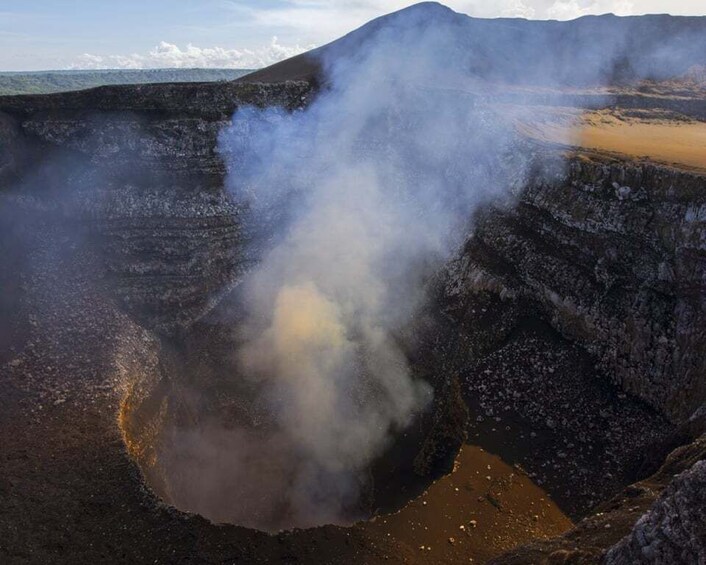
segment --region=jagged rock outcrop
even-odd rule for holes
[[[580,521],[573,530],[558,538],[534,542],[511,551],[491,561],[492,565],[554,565],[558,564],[589,565],[600,563],[633,565],[652,563],[690,565],[702,563],[706,544],[703,515],[704,495],[704,464],[706,460],[706,436],[701,435],[685,445],[674,450],[668,455],[656,473],[626,488],[622,492],[599,506],[592,515]]]
[[[605,565],[631,565],[639,563],[653,563],[658,565],[689,564],[706,563],[706,524],[703,515],[706,504],[706,460],[701,460],[673,480],[650,510],[637,521],[630,535],[611,549],[606,556]]]

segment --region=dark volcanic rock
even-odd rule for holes
[[[636,395],[676,421],[685,420],[706,401],[706,359],[699,353],[706,348],[706,248],[702,237],[706,226],[706,183],[704,177],[652,165],[632,165],[575,159],[569,163],[567,174],[529,184],[519,196],[518,205],[510,210],[485,212],[460,258],[450,266],[446,292],[458,309],[469,308],[462,303],[476,292],[488,292],[498,295],[506,306],[519,301],[538,311],[560,333],[581,346],[597,360],[597,368],[625,390]]]
[[[599,506],[594,514],[579,522],[575,528],[562,537],[531,543],[490,561],[494,565],[548,565],[559,564],[592,565],[597,563],[626,564],[658,563],[663,564],[701,564],[704,554],[703,485],[703,472],[706,455],[706,439],[703,435],[689,444],[674,450],[655,474],[642,481],[629,486],[616,496]]]
[[[57,214],[80,225],[102,248],[107,282],[130,313],[147,326],[169,334],[188,326],[207,311],[219,293],[242,274],[243,260],[237,253],[245,238],[238,224],[239,210],[223,190],[225,167],[216,149],[218,135],[238,107],[246,105],[280,105],[292,110],[306,103],[312,88],[304,82],[275,85],[210,84],[206,83],[98,88],[90,91],[38,96],[0,98],[0,128],[3,158],[0,162],[0,179],[8,206],[32,213]]]
[[[605,565],[630,565],[640,563],[650,563],[668,565],[682,563],[693,564],[706,562],[706,523],[703,515],[706,508],[706,460],[701,460],[674,479],[650,510],[638,520],[630,535],[610,550],[606,556]]]

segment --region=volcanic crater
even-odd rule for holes
[[[287,484],[289,467],[307,463],[280,440],[256,379],[239,378],[241,283],[256,263],[245,211],[224,189],[228,172],[218,140],[239,108],[279,108],[290,113],[304,111],[327,87],[311,54],[232,83],[138,85],[60,94],[0,98],[3,272],[0,401],[1,476],[0,555],[6,563],[92,562],[401,563],[641,563],[698,563],[706,554],[703,514],[706,474],[705,403],[706,158],[682,163],[661,144],[658,158],[557,142],[556,129],[566,123],[521,124],[532,163],[522,185],[513,188],[512,202],[491,202],[477,210],[459,249],[424,281],[425,300],[392,336],[415,381],[426,385],[427,400],[406,425],[392,426],[383,447],[356,476],[334,519],[318,515],[304,521],[275,485]],[[658,82],[660,94],[636,93],[620,84],[612,94],[505,90],[505,100],[479,94],[473,104],[512,111],[518,103],[539,107],[550,117],[570,107],[583,112],[638,112],[653,125],[677,115],[697,128],[706,120],[704,89],[670,98],[672,83]]]

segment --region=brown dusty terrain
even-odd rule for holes
[[[426,560],[436,563],[484,562],[520,544],[560,535],[572,527],[572,522],[558,507],[541,488],[534,484],[521,468],[508,465],[500,458],[475,445],[465,445],[458,455],[453,473],[437,481],[420,497],[395,514],[380,517],[364,525],[363,529],[390,537],[413,548],[417,547]]]
[[[612,109],[589,111],[571,108],[552,108],[545,107],[534,109],[532,120],[521,118],[519,129],[530,137],[541,141],[565,145],[569,145],[596,152],[625,156],[639,160],[656,162],[680,168],[702,171],[706,170],[706,122],[667,112],[630,112]]]

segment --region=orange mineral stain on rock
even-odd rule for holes
[[[499,458],[476,446],[466,445],[457,457],[454,472],[437,481],[420,497],[395,514],[380,517],[364,526],[412,548],[419,554],[420,562],[447,563],[482,563],[516,546],[533,540],[556,536],[570,529],[574,525],[541,488],[533,483],[529,477],[520,470],[505,463]]]

